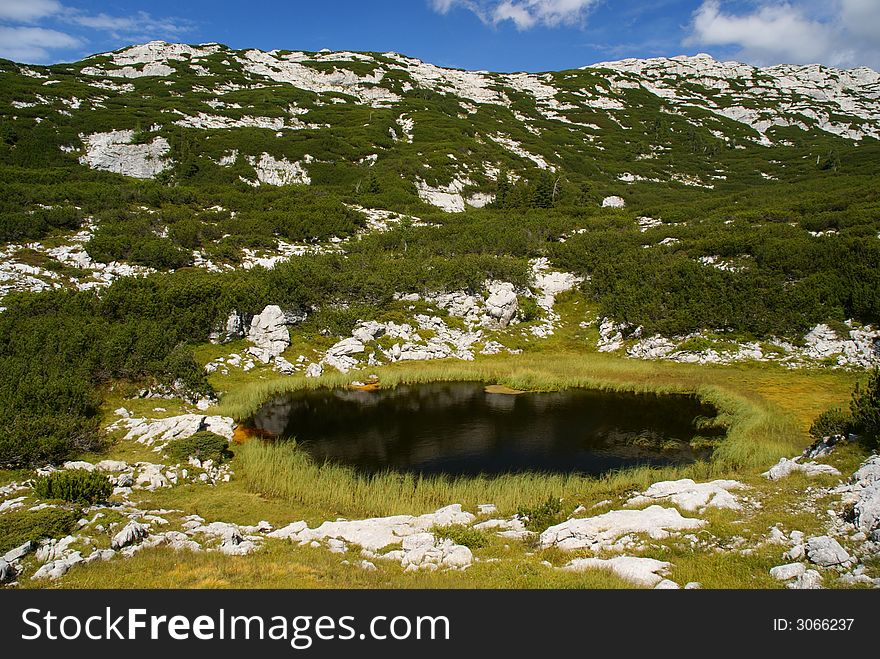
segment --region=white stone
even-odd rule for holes
[[[808,559],[815,564],[823,567],[827,567],[845,563],[850,560],[850,555],[835,539],[828,536],[821,536],[808,539],[806,543],[806,551]]]
[[[654,539],[662,539],[668,537],[672,532],[699,528],[705,525],[705,521],[693,518],[685,518],[675,509],[653,505],[643,510],[617,510],[593,517],[572,519],[546,529],[540,536],[540,546],[545,549],[554,546],[564,550],[588,549],[595,551],[610,549],[618,539],[625,535],[643,533]]]
[[[148,527],[135,521],[131,521],[120,531],[112,538],[111,547],[114,549],[120,549],[136,543],[148,535]]]
[[[791,589],[822,589],[822,576],[817,570],[806,570],[803,574],[790,583],[786,586]]]
[[[785,565],[777,566],[770,569],[770,576],[775,579],[781,581],[786,581],[800,577],[806,572],[806,567],[801,563],[792,563]]]
[[[130,467],[125,461],[111,460],[102,460],[95,465],[95,467],[98,471],[116,473],[125,471]]]
[[[738,510],[743,507],[730,491],[744,489],[745,485],[737,481],[729,480],[718,480],[706,483],[697,484],[692,479],[682,479],[677,481],[666,481],[653,484],[644,492],[631,498],[626,505],[641,505],[647,503],[661,502],[668,501],[682,509],[691,512],[704,510],[709,507]]]
[[[572,560],[561,569],[566,571],[579,572],[598,569],[611,571],[622,579],[643,587],[653,588],[664,581],[664,576],[671,566],[670,563],[649,558],[622,556],[609,559],[587,558],[581,558]]]
[[[781,458],[780,461],[769,470],[762,475],[771,480],[778,480],[787,476],[794,472],[801,472],[808,476],[825,475],[840,476],[840,471],[829,465],[812,462],[800,464],[799,457],[793,459]]]
[[[470,524],[475,520],[475,516],[462,510],[460,505],[456,504],[439,509],[434,513],[417,516],[402,515],[380,518],[373,518],[362,520],[325,522],[314,529],[305,529],[288,535],[293,540],[306,544],[315,541],[324,541],[330,538],[334,538],[374,551],[400,543],[409,536],[421,533],[425,533],[435,526],[446,526],[456,524]]]
[[[63,469],[68,470],[82,470],[91,472],[95,470],[95,465],[91,463],[83,461],[68,461],[63,464]]]

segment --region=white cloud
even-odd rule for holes
[[[561,25],[576,25],[584,21],[590,10],[602,0],[431,0],[431,5],[435,11],[445,15],[454,7],[458,6],[469,10],[475,14],[485,23],[495,25],[510,21],[520,30],[526,30],[539,25],[554,27]]]
[[[42,62],[48,60],[51,49],[66,49],[79,47],[82,43],[78,38],[59,31],[35,27],[12,27],[0,26],[0,57],[22,62]]]
[[[846,30],[852,34],[870,41],[872,40],[876,45],[880,45],[880,3],[876,0],[842,0],[841,7],[841,21]]]
[[[0,20],[27,23],[56,14],[61,11],[62,5],[56,0],[0,0]]]
[[[761,65],[784,63],[822,63],[834,66],[880,66],[880,2],[876,0],[831,0],[820,5],[808,2],[797,5],[790,2],[764,0],[751,12],[735,14],[725,11],[720,0],[704,0],[700,7],[694,12],[690,35],[684,41],[685,45],[732,48],[736,58]]]
[[[147,12],[140,11],[131,16],[113,16],[103,13],[92,15],[81,12],[75,9],[68,9],[65,13],[64,21],[76,25],[100,31],[108,32],[116,39],[132,38],[136,35],[151,38],[155,36],[169,38],[175,37],[192,29],[192,23],[178,19],[162,18],[155,18]]]
[[[41,63],[57,58],[52,51],[67,51],[85,46],[89,41],[97,41],[106,46],[108,39],[115,47],[162,38],[172,40],[193,29],[192,22],[171,18],[156,18],[144,11],[120,16],[105,13],[91,14],[79,8],[63,4],[57,0],[0,0],[0,56],[24,62]]]

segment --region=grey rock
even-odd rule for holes
[[[880,528],[880,481],[875,481],[860,492],[857,500],[853,507],[854,520],[857,527],[861,532],[867,535],[871,535]]]
[[[822,576],[817,570],[806,570],[803,574],[794,581],[788,584],[788,589],[822,589]]]
[[[4,559],[0,559],[0,583],[4,583],[12,580],[15,578],[16,574],[14,567],[8,562]]]
[[[120,549],[136,543],[148,536],[148,527],[135,521],[131,521],[119,532],[112,538],[111,545],[113,549]]]
[[[819,536],[808,539],[806,545],[806,553],[810,561],[817,565],[825,567],[843,564],[850,560],[850,556],[846,550],[840,545],[838,541],[828,536]]]
[[[806,567],[801,563],[792,563],[785,565],[777,566],[770,569],[770,576],[775,579],[781,581],[787,581],[801,577],[806,571]]]
[[[668,579],[664,579],[654,587],[654,590],[677,590],[682,588],[677,583]]]
[[[21,559],[33,550],[33,544],[30,540],[23,544],[7,552],[3,557],[6,562],[11,563]]]
[[[489,295],[486,300],[485,304],[486,314],[486,324],[490,326],[507,327],[510,322],[514,317],[518,308],[517,296],[512,284],[504,282],[495,282],[489,285]]]
[[[829,465],[812,462],[802,464],[799,457],[793,459],[781,458],[780,461],[769,470],[762,475],[771,480],[778,480],[787,476],[796,471],[802,472],[808,476],[814,476],[822,474],[840,476],[840,471]]]

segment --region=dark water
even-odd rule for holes
[[[666,465],[687,463],[709,456],[709,450],[694,450],[687,442],[699,434],[706,436],[708,432],[696,430],[697,418],[715,417],[715,409],[692,396],[613,393],[574,389],[553,393],[489,394],[480,383],[431,383],[378,391],[323,390],[296,392],[270,401],[244,425],[277,438],[293,438],[319,462],[330,461],[351,465],[366,473],[389,469],[430,474],[472,475],[532,471],[595,474],[638,465]]]

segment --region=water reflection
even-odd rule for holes
[[[371,392],[344,390],[318,390],[292,393],[268,402],[246,425],[280,438],[295,438],[318,461],[329,460],[351,465],[367,473],[387,469],[430,474],[491,474],[532,471],[596,474],[630,466],[683,464],[709,456],[708,449],[694,449],[689,442],[698,435],[696,419],[715,416],[714,409],[691,396],[612,393],[575,389],[560,392],[511,395],[486,393],[483,383],[432,383]]]

